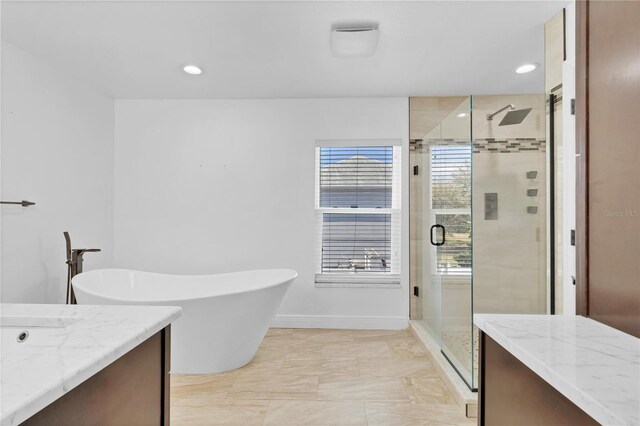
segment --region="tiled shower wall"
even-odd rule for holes
[[[545,105],[544,95],[506,95],[502,96],[475,96],[473,102],[473,261],[474,312],[509,313],[544,313],[546,309],[546,236],[547,230],[546,203],[547,183]],[[534,108],[520,125],[498,126],[503,113],[491,121],[486,120],[486,115],[512,103],[517,109]],[[497,194],[498,207],[496,219],[485,216],[485,193]]]
[[[486,153],[515,153],[530,152],[534,151],[543,153],[546,152],[546,141],[533,138],[519,138],[499,140],[490,138],[488,139],[475,139],[473,145],[473,154]]]

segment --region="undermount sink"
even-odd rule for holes
[[[18,345],[27,345],[34,340],[39,340],[44,336],[54,336],[70,325],[78,321],[78,318],[66,317],[45,317],[23,316],[0,316],[0,341],[3,353],[10,350]]]
[[[46,317],[24,316],[0,316],[0,328],[5,329],[5,328],[22,327],[35,327],[58,328],[64,328],[78,321],[78,318],[68,317]]]
[[[103,306],[48,304],[0,304],[0,370],[0,425],[16,425],[31,419],[30,424],[51,424],[51,418],[71,418],[77,424],[90,424],[103,417],[106,411],[112,424],[162,424],[161,418],[168,418],[168,391],[163,384],[168,383],[169,362],[168,327],[180,314],[180,308],[161,306]],[[137,380],[146,385],[144,393],[131,386],[130,371],[135,371]],[[135,419],[131,422],[131,413],[135,413]]]

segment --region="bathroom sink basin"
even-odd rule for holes
[[[15,316],[2,316],[0,319],[0,341],[2,352],[14,350],[18,349],[18,345],[27,345],[35,340],[38,341],[45,337],[55,337],[63,331],[64,329],[78,320],[77,318],[51,317]]]
[[[68,317],[46,317],[24,316],[0,316],[0,328],[25,327],[30,327],[63,328],[68,326],[78,321],[78,318]]]

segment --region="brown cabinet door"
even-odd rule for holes
[[[636,336],[640,336],[640,1],[578,1],[577,98],[578,173],[577,202],[577,300],[579,313]]]

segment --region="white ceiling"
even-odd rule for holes
[[[542,67],[530,74],[518,75],[512,71],[526,61],[543,64],[544,23],[565,5],[566,1],[499,1],[379,2],[357,1],[305,2],[266,1],[252,2],[155,1],[45,2],[2,1],[2,38],[48,62],[100,87],[115,98],[262,98],[394,96],[534,93],[544,91],[544,72]],[[355,59],[332,58],[329,47],[331,25],[338,22],[378,21],[380,29],[379,45],[374,57]],[[185,75],[179,68],[183,63],[194,63],[204,67],[205,73],[197,77]]]

